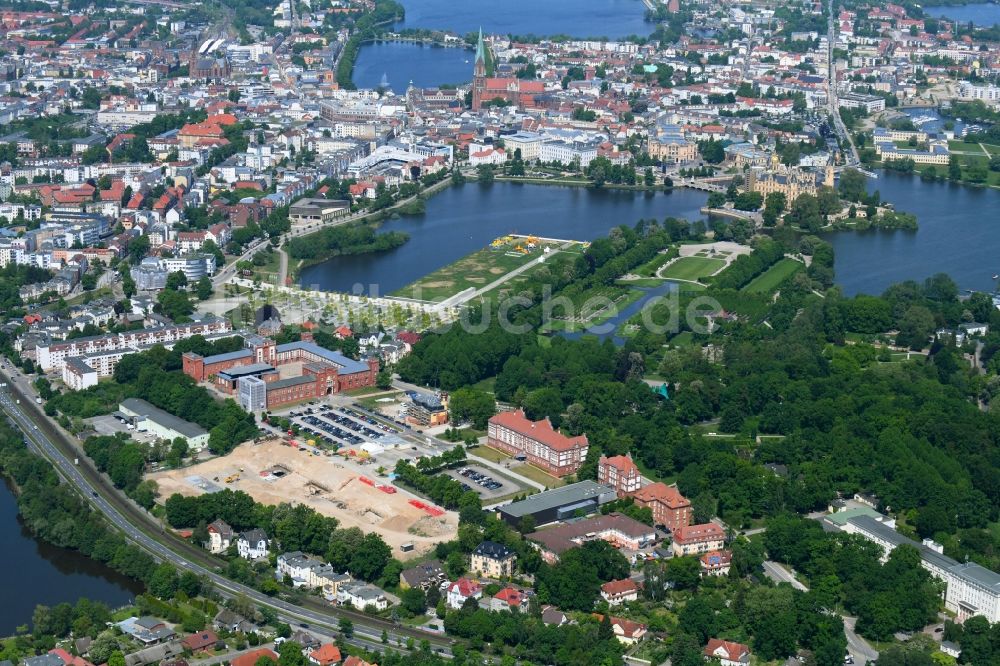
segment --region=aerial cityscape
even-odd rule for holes
[[[994,0],[535,0],[0,0],[0,662],[3,666],[1000,666],[1000,5]]]

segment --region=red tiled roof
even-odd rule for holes
[[[340,650],[337,646],[331,643],[327,643],[310,653],[309,658],[317,662],[322,666],[325,666],[340,661],[342,657]]]
[[[690,501],[681,494],[676,487],[668,486],[660,481],[643,487],[633,493],[632,496],[637,500],[641,502],[661,502],[671,509],[677,509],[690,506]]]
[[[630,579],[624,579],[620,580],[614,580],[603,584],[601,587],[602,592],[610,596],[615,596],[635,591],[637,591],[638,587],[637,583]]]
[[[534,422],[527,418],[522,410],[499,413],[490,419],[490,423],[510,429],[540,442],[552,449],[560,451],[570,450],[579,446],[586,446],[588,442],[586,435],[582,435],[575,437],[568,437],[554,429],[547,418]]]
[[[622,472],[628,473],[638,469],[637,467],[630,457],[622,455],[616,455],[618,456],[606,457],[602,457],[600,463],[614,467]]]
[[[725,534],[722,528],[714,523],[707,523],[696,525],[684,526],[676,528],[672,534],[673,541],[680,543],[725,539]]]
[[[230,661],[231,666],[254,666],[259,658],[266,657],[276,662],[278,659],[278,654],[268,648],[263,648],[239,656],[234,658]]]
[[[708,644],[704,650],[704,655],[709,658],[717,656],[716,651],[721,647],[725,653],[727,659],[731,661],[739,661],[744,654],[749,655],[749,647],[739,643],[726,641],[714,638],[709,640]]]
[[[449,591],[457,591],[462,597],[470,597],[480,592],[482,588],[480,584],[472,580],[465,578],[460,578],[449,586]]]

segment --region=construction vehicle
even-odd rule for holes
[[[238,473],[234,473],[225,478],[225,483],[229,484],[239,480],[240,478],[240,474]]]

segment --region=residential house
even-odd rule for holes
[[[471,570],[479,572],[484,576],[495,578],[508,577],[512,576],[516,559],[516,553],[504,545],[491,541],[484,541],[478,545],[471,555]]]
[[[642,639],[647,632],[647,628],[644,624],[621,618],[610,616],[610,623],[615,637],[622,643],[626,645],[633,645]],[[600,614],[593,614],[599,621],[603,621],[604,616]]]
[[[723,576],[728,574],[731,566],[732,552],[725,550],[706,553],[700,557],[701,574],[703,577],[708,576]]]
[[[461,609],[464,603],[469,599],[480,599],[482,596],[482,587],[478,582],[465,578],[460,578],[447,587],[446,602],[447,606],[454,609]]]
[[[209,536],[208,548],[213,554],[217,554],[225,552],[231,544],[234,536],[234,531],[228,524],[221,520],[216,520],[208,525],[207,529]]]
[[[237,539],[236,543],[239,556],[244,559],[251,560],[265,558],[269,555],[268,547],[269,541],[265,532],[259,529],[254,529],[249,531],[241,533]]]
[[[378,666],[378,665],[366,661],[359,657],[353,655],[349,655],[343,662],[343,666]]]
[[[713,638],[708,643],[703,652],[706,659],[719,659],[721,666],[745,666],[750,663],[750,658],[751,654],[748,646],[739,643]]]
[[[185,649],[191,652],[195,652],[209,648],[220,641],[216,633],[210,630],[206,630],[199,633],[193,634],[181,640],[181,643]]]
[[[352,581],[339,584],[335,597],[340,605],[349,605],[357,609],[364,609],[370,606],[378,610],[383,610],[389,607],[389,602],[383,591],[375,586],[358,581]]]
[[[227,609],[221,609],[213,619],[213,624],[218,630],[233,633],[241,632],[246,633],[252,632],[258,630],[256,625],[241,615]]]
[[[544,624],[551,626],[561,626],[570,623],[571,621],[565,613],[553,606],[545,606],[542,610],[542,614],[541,618]]]
[[[164,643],[151,646],[125,656],[125,662],[126,666],[148,666],[152,664],[158,664],[164,661],[178,656],[183,653],[183,647],[179,641],[171,641]]]
[[[518,612],[527,610],[530,597],[530,594],[524,590],[512,586],[508,586],[498,591],[494,596],[487,599],[480,599],[479,604],[480,608],[495,612],[503,611]]]
[[[709,552],[721,550],[725,543],[725,532],[720,526],[714,523],[703,524],[680,527],[672,532],[672,548],[675,556],[698,555]]]
[[[638,600],[639,586],[637,582],[630,579],[623,579],[621,580],[616,580],[605,583],[601,586],[600,596],[611,606],[614,606]]]
[[[255,666],[260,658],[267,658],[277,663],[279,655],[272,650],[267,648],[261,648],[235,657],[230,660],[231,666]]]
[[[118,623],[118,627],[137,641],[145,645],[152,645],[172,639],[175,635],[175,631],[164,622],[153,617],[145,616],[140,618],[136,617],[131,617]]]
[[[435,559],[420,564],[405,570],[400,573],[400,586],[402,589],[419,588],[425,591],[433,587],[438,587],[447,580],[445,573],[442,568],[440,561]]]
[[[317,649],[312,651],[308,656],[308,661],[316,666],[331,666],[341,661],[342,657],[340,650],[337,646],[331,643],[326,643]]]

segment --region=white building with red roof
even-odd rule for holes
[[[750,650],[748,646],[739,643],[713,638],[708,643],[703,652],[706,659],[718,659],[722,666],[744,666],[750,663]]]
[[[638,600],[639,586],[634,580],[628,579],[609,581],[602,585],[600,595],[610,606],[614,606]]]
[[[589,444],[586,435],[571,437],[564,435],[554,428],[548,418],[533,422],[525,416],[523,409],[499,414],[489,419],[488,434],[488,446],[515,456],[523,456],[530,463],[557,477],[562,477],[575,473],[585,460]]]
[[[478,582],[465,578],[460,578],[450,584],[447,589],[446,600],[448,607],[456,610],[461,609],[464,603],[469,599],[481,599],[483,587]]]
[[[722,527],[714,523],[704,523],[706,524],[693,525],[680,527],[672,532],[672,548],[675,556],[699,555],[705,553],[721,550],[725,543],[725,533]]]

